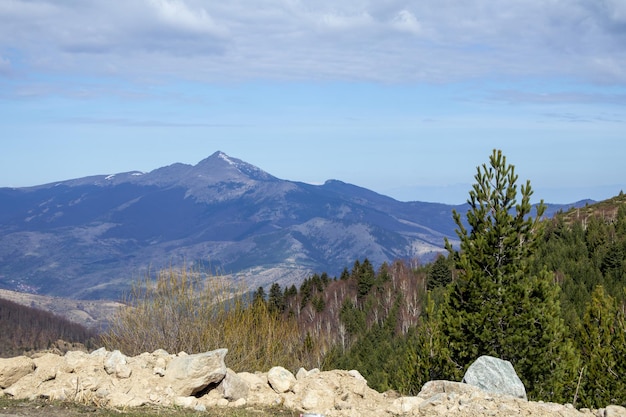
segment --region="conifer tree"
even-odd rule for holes
[[[571,342],[566,337],[566,330],[560,312],[558,286],[553,283],[553,275],[544,270],[537,274],[530,273],[531,259],[541,240],[542,226],[541,217],[546,209],[542,202],[538,205],[535,218],[531,214],[532,206],[530,200],[532,192],[529,180],[521,188],[521,201],[517,201],[517,176],[512,165],[508,165],[501,151],[494,150],[487,164],[477,167],[476,182],[470,192],[469,205],[465,224],[457,211],[453,215],[460,241],[460,251],[456,251],[446,239],[446,246],[454,259],[458,277],[449,287],[442,303],[442,331],[447,341],[450,358],[456,365],[457,371],[453,377],[459,378],[467,367],[481,355],[492,355],[511,362],[524,383],[530,397],[537,399],[561,400],[573,390],[576,362]]]
[[[274,282],[270,288],[268,299],[268,307],[271,312],[278,313],[282,313],[285,309],[286,306],[285,301],[285,296],[279,284]]]
[[[438,287],[444,287],[449,284],[452,280],[452,273],[450,268],[450,264],[447,258],[443,255],[439,255],[430,267],[428,274],[427,289],[431,290]]]
[[[579,396],[581,405],[594,408],[601,408],[611,404],[626,404],[626,384],[623,380],[623,376],[626,371],[626,344],[623,314],[618,309],[615,299],[604,292],[603,286],[597,286],[592,293],[592,298],[587,306],[577,340],[580,346],[583,369]]]

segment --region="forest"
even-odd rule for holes
[[[80,343],[90,348],[98,335],[94,331],[50,312],[22,305],[9,300],[0,298],[0,357],[11,357],[34,351],[38,351],[55,348],[58,340],[68,343]]]
[[[529,182],[521,188],[521,200],[517,200],[516,176],[501,154],[493,153],[490,166],[483,166],[469,200],[471,208],[464,222],[460,213],[453,213],[462,243],[459,251],[448,244],[448,252],[429,264],[414,266],[403,260],[375,267],[367,259],[357,260],[337,278],[316,274],[305,280],[299,287],[282,288],[275,283],[266,295],[263,288],[256,289],[255,300],[262,300],[282,317],[295,319],[309,346],[310,362],[322,368],[359,369],[377,391],[396,390],[406,394],[416,394],[425,382],[436,379],[460,380],[466,367],[481,354],[489,354],[511,361],[525,385],[531,399],[573,403],[578,407],[600,407],[609,404],[626,404],[626,328],[624,317],[626,310],[626,196],[622,193],[606,201],[560,213],[550,219],[542,218],[541,204],[533,217],[529,198],[532,193]]]

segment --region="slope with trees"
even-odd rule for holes
[[[465,219],[454,211],[460,247],[447,244],[448,254],[425,266],[404,259],[376,267],[367,258],[357,260],[338,277],[315,273],[299,285],[260,287],[248,297],[231,288],[214,287],[216,281],[196,282],[186,287],[188,271],[159,274],[156,283],[145,280],[128,302],[136,308],[133,313],[121,313],[108,335],[108,348],[145,349],[131,344],[145,341],[151,326],[161,330],[163,342],[175,343],[168,349],[193,351],[225,346],[241,358],[246,368],[260,370],[276,362],[291,368],[306,367],[359,369],[373,388],[382,391],[389,389],[415,395],[426,381],[437,379],[460,380],[466,368],[480,355],[493,355],[511,361],[532,399],[575,403],[579,406],[595,407],[626,403],[626,386],[616,381],[626,370],[626,350],[624,318],[626,294],[626,202],[621,194],[610,210],[604,206],[597,216],[591,209],[573,219],[572,212],[558,214],[554,219],[543,219],[544,205],[540,202],[534,214],[530,199],[533,193],[529,180],[518,188],[516,171],[500,151],[494,150],[487,164],[478,167]],[[168,337],[183,332],[187,337]],[[163,346],[155,339],[154,348]],[[166,303],[162,297],[175,299]]]
[[[28,351],[49,349],[59,340],[72,343],[81,343],[89,346],[97,334],[79,324],[71,322],[64,318],[43,310],[25,306],[6,299],[0,299],[0,357],[8,357],[23,354]]]

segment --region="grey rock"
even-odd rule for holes
[[[230,401],[236,401],[242,398],[247,398],[248,394],[250,390],[250,386],[246,380],[238,376],[235,372],[230,369],[227,369],[226,374],[224,378],[221,382],[218,388],[224,397]]]
[[[518,398],[527,399],[525,388],[510,362],[490,356],[481,356],[469,367],[465,374],[462,382],[479,388],[487,392],[504,395],[509,395]]]

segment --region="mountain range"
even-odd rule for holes
[[[118,299],[135,280],[159,269],[183,265],[230,277],[254,288],[278,282],[282,285],[297,283],[313,273],[326,272],[335,276],[358,259],[368,258],[375,266],[398,259],[427,262],[443,251],[444,237],[456,243],[455,225],[452,219],[452,208],[464,214],[468,206],[420,202],[401,202],[366,189],[336,180],[329,180],[320,186],[277,178],[257,167],[219,151],[195,165],[177,163],[145,173],[139,171],[81,178],[32,187],[0,188],[0,289],[79,299]],[[590,199],[567,205],[548,205],[548,215],[565,208],[586,205]]]

